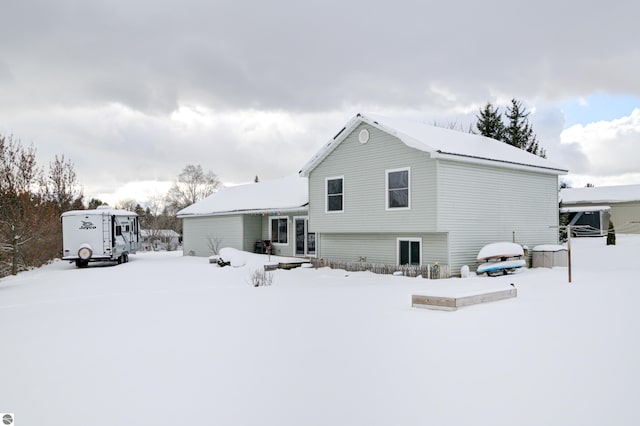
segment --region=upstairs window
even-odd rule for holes
[[[326,181],[326,212],[342,212],[344,207],[343,200],[343,177],[335,177],[333,178],[327,178]]]
[[[281,218],[273,217],[275,218],[270,218],[271,222],[271,242],[275,244],[281,244],[285,245],[288,244],[288,218]]]
[[[387,189],[387,209],[406,209],[410,208],[410,169],[406,168],[406,169],[388,170],[386,171],[387,179],[386,177]]]

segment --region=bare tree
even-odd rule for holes
[[[441,123],[434,120],[433,125],[434,127],[438,127],[461,132],[466,133],[475,134],[472,123],[471,125],[470,123],[466,129],[462,123],[454,122]]]
[[[55,203],[48,199],[42,171],[37,167],[35,147],[23,148],[19,141],[0,136],[0,275],[15,274],[28,266],[38,266],[55,256],[59,245],[56,241],[59,225]]]
[[[222,187],[222,183],[219,179],[216,174],[211,171],[205,173],[200,165],[187,165],[180,174],[177,180],[169,190],[166,197],[167,205],[174,213],[205,198],[218,190]]]
[[[72,162],[63,156],[59,157],[56,155],[54,161],[49,163],[49,168],[48,179],[44,184],[46,187],[48,196],[56,206],[57,213],[60,214],[82,204],[83,193],[78,182],[77,177]]]
[[[115,207],[118,209],[130,211],[135,211],[137,205],[138,205],[137,201],[131,198],[126,198],[128,199],[120,200],[117,202]]]
[[[223,239],[220,237],[216,237],[212,235],[208,235],[210,236],[207,236],[207,244],[209,248],[213,255],[219,255],[220,246],[222,242]]]

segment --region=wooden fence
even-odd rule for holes
[[[393,274],[397,272],[401,272],[403,276],[412,277],[416,277],[420,276],[429,279],[437,279],[450,278],[450,273],[448,265],[441,264],[414,266],[416,265],[399,265],[381,264],[362,262],[352,262],[310,258],[311,263],[315,268],[326,267],[334,269],[343,269],[350,272],[356,272],[369,271],[378,274]]]

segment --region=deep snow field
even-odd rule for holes
[[[617,235],[618,245],[607,247],[603,238],[573,239],[573,283],[567,283],[567,268],[523,270],[507,277],[477,277],[436,281],[325,269],[277,270],[272,287],[250,287],[248,275],[264,261],[262,256],[247,255],[248,266],[218,268],[203,258],[183,257],[181,252],[143,253],[132,256],[127,264],[79,269],[61,260],[39,269],[0,280],[0,412],[15,413],[15,425],[275,425],[640,425],[640,310],[640,236]],[[411,308],[411,295],[471,291],[480,288],[502,288],[514,282],[519,297],[448,312]]]

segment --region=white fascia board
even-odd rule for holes
[[[359,124],[362,120],[360,113],[354,117],[330,140],[303,166],[299,172],[299,175],[303,177],[308,177],[310,172],[328,156],[331,152],[337,148],[337,147]]]
[[[189,214],[177,215],[177,219],[178,218],[204,217],[229,215],[246,214],[276,213],[277,212],[284,213],[299,212],[303,211],[308,212],[308,204],[298,207],[276,208],[259,209],[249,210],[240,210],[220,212],[203,213],[193,214]]]
[[[452,154],[435,151],[430,153],[431,158],[449,160],[458,162],[462,162],[483,165],[529,171],[548,174],[559,175],[563,175],[568,173],[568,170],[536,166],[500,160],[486,159],[484,158],[467,156],[459,154]]]

